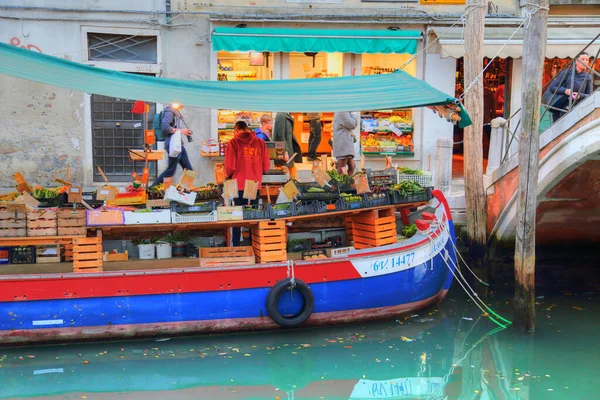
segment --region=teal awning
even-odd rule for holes
[[[336,30],[302,29],[256,28],[215,28],[212,37],[213,51],[233,51],[306,52],[353,53],[360,54],[367,53],[371,54],[382,53],[404,53],[415,54],[417,49],[417,41],[422,38],[421,32],[413,30]]]
[[[405,108],[454,103],[456,99],[401,71],[385,75],[355,76],[334,78],[233,82],[211,81],[186,81],[118,72],[77,63],[0,43],[0,73],[27,80],[93,94],[167,104],[175,102],[194,107],[256,111],[319,112],[352,111]],[[461,125],[470,124],[467,114],[463,111]]]

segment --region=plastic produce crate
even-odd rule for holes
[[[300,201],[295,204],[296,215],[302,215],[319,214],[327,211],[327,205],[324,201],[314,200],[312,201]]]
[[[364,197],[365,207],[372,207],[390,205],[390,200],[389,195],[387,191],[381,191],[383,192],[366,194],[365,193]]]
[[[186,205],[175,202],[171,203],[171,211],[177,213],[181,214],[190,213],[208,213],[216,210],[218,205],[216,200],[205,201],[207,202],[196,203],[193,205]]]
[[[296,215],[296,210],[295,203],[288,202],[284,203],[274,204],[268,205],[270,212],[270,218],[281,218],[290,217]]]
[[[266,205],[243,205],[243,220],[260,219],[270,219],[270,208]]]
[[[36,246],[21,246],[19,247],[13,247],[10,256],[10,264],[36,264]]]
[[[62,193],[57,196],[53,198],[48,199],[36,198],[36,200],[40,203],[38,207],[41,208],[53,208],[65,206],[64,205],[68,196],[64,193]]]
[[[407,196],[402,196],[396,191],[390,191],[390,199],[393,204],[398,204],[418,202],[427,201],[431,200],[431,190],[426,190],[425,192],[419,193],[408,194]]]
[[[340,210],[351,210],[358,209],[366,207],[364,197],[359,195],[355,195],[350,197],[345,196],[347,197],[342,196],[340,199],[341,200],[340,205]]]
[[[316,182],[307,182],[309,183],[301,182],[296,182],[296,185],[300,193],[298,194],[297,198],[300,200],[334,200],[339,198],[339,192],[335,186],[328,186],[322,187]],[[308,192],[312,188],[318,188],[324,190],[324,192]]]

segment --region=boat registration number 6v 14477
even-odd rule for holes
[[[392,269],[405,266],[409,266],[413,264],[415,257],[415,252],[410,252],[397,256],[380,260],[374,262],[372,266],[372,271],[377,272],[381,270]]]
[[[449,239],[449,233],[445,229],[440,235],[433,239],[425,241],[421,246],[409,251],[400,251],[391,254],[385,257],[380,257],[366,258],[361,260],[355,259],[351,261],[353,265],[362,277],[376,276],[393,273],[408,269],[424,263],[436,256],[444,247]]]

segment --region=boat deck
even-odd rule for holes
[[[137,259],[128,261],[108,262],[103,262],[103,271],[107,272],[114,271],[149,270],[155,269],[199,267],[199,258],[177,257],[168,259],[139,260]],[[52,273],[73,273],[73,262],[62,262],[60,263],[13,264],[6,264],[0,265],[0,275],[36,275]]]

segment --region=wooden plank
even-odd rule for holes
[[[354,247],[358,249],[377,247],[392,244],[397,242],[397,237],[391,237],[383,239],[378,239],[374,240],[355,237],[354,240]]]
[[[199,255],[201,258],[218,257],[244,257],[253,256],[253,252],[251,246],[242,246],[238,247],[226,247],[204,248],[199,248]]]
[[[87,253],[98,252],[102,252],[102,245],[100,244],[94,244],[90,245],[75,245],[73,248],[73,252],[76,253]]]
[[[200,258],[200,266],[203,267],[208,266],[231,265],[247,265],[255,263],[255,259],[254,255],[250,256],[231,257],[215,258]]]
[[[285,220],[278,220],[276,221],[259,221],[258,226],[259,230],[270,229],[285,229],[286,225],[285,224]]]
[[[81,218],[86,219],[86,210],[82,209],[73,210],[72,208],[63,208],[58,210],[58,214],[57,214],[59,219],[79,219]]]
[[[281,250],[286,250],[286,244],[285,242],[283,243],[267,244],[263,244],[253,243],[253,248],[258,251],[262,251]]]
[[[35,221],[40,219],[49,220],[56,220],[57,218],[57,212],[52,209],[43,209],[45,210],[40,210],[27,212],[27,220],[30,221]]]
[[[375,232],[393,229],[394,230],[396,230],[396,226],[395,223],[388,223],[381,225],[375,226],[373,225],[357,223],[355,222],[353,225],[352,230],[355,231],[357,230],[371,232]]]
[[[55,220],[51,220],[37,219],[39,220],[28,221],[27,223],[27,227],[28,229],[47,228],[56,228],[57,226],[57,221]]]
[[[102,238],[94,237],[86,238],[82,238],[76,237],[78,238],[73,238],[73,244],[75,245],[88,244],[101,244],[102,242]]]
[[[86,235],[87,233],[87,227],[83,226],[84,227],[60,227],[60,225],[57,229],[57,232],[59,236],[65,236],[82,235]]]
[[[252,232],[253,236],[256,236],[261,238],[272,237],[280,238],[281,240],[285,240],[286,234],[286,230],[284,229],[262,230],[258,230],[254,229]]]
[[[31,245],[54,244],[62,244],[71,243],[75,237],[70,237],[66,236],[64,237],[55,236],[25,237],[25,235],[22,235],[16,238],[14,237],[6,237],[4,238],[0,237],[0,246],[24,246]]]
[[[91,261],[98,260],[102,261],[103,257],[102,253],[100,252],[86,253],[80,253],[74,252],[73,255],[73,260],[76,261]]]
[[[56,236],[57,234],[57,228],[55,227],[53,228],[42,228],[31,230],[28,227],[27,232],[27,236],[33,237],[42,236]]]
[[[26,220],[26,213],[19,212],[15,213],[15,212],[4,211],[0,211],[0,220]]]
[[[22,228],[26,228],[26,224],[27,224],[25,220],[0,220],[0,229]]]
[[[85,227],[86,225],[86,221],[85,216],[84,218],[70,219],[60,219],[59,217],[57,225],[59,227]]]
[[[353,236],[354,240],[358,240],[359,238],[372,239],[389,238],[387,237],[397,236],[397,233],[395,229],[391,229],[393,230],[378,231],[374,232],[353,230]]]
[[[263,244],[282,243],[286,243],[285,236],[270,236],[262,237],[252,234],[252,241],[258,243]]]
[[[392,216],[393,217],[387,217],[375,218],[371,219],[367,218],[355,217],[353,218],[354,222],[359,223],[377,226],[388,224],[395,224],[396,218]]]

